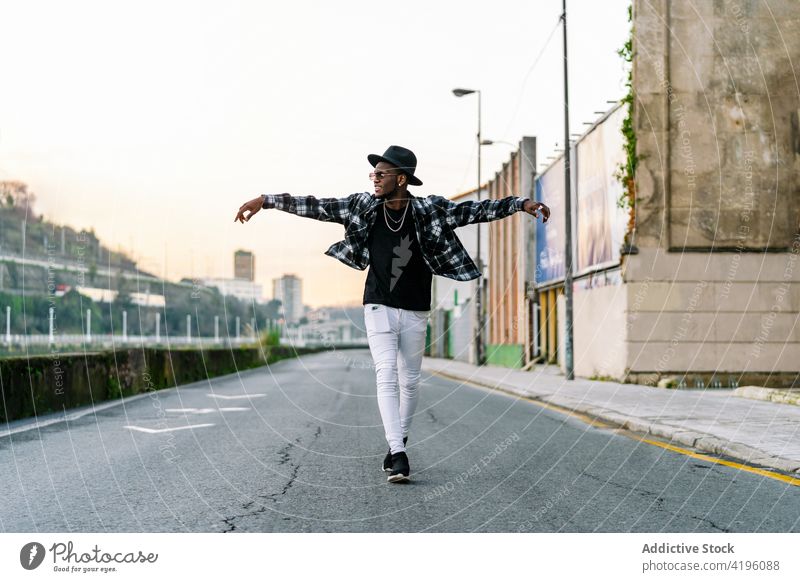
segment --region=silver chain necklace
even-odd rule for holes
[[[402,217],[399,221],[399,226],[395,229],[390,225],[389,220],[391,220],[396,223],[398,220],[391,217],[389,217],[387,209],[385,202],[384,202],[383,206],[386,223],[387,227],[391,231],[396,233],[401,230],[410,205],[410,200],[406,205]]]
[[[403,218],[402,217],[397,219],[396,219],[389,214],[387,214],[387,218],[393,222],[395,224],[402,222]]]

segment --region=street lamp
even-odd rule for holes
[[[477,365],[481,366],[485,363],[482,337],[482,332],[484,324],[483,318],[482,299],[482,289],[483,281],[479,279],[476,290],[477,328],[475,335],[475,356]],[[478,203],[481,199],[481,147],[483,144],[481,138],[481,94],[480,90],[457,88],[452,91],[456,97],[462,97],[471,94],[476,93],[478,98],[478,119],[477,142],[478,149],[477,164],[477,191],[476,191]],[[481,257],[481,227],[478,223],[477,240],[477,267],[482,276],[483,274],[483,267]]]
[[[457,97],[460,97],[477,92],[478,94],[481,91],[477,90],[465,89],[461,88],[457,88],[452,90],[453,94]]]

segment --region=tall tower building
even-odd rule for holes
[[[255,267],[255,257],[251,251],[241,250],[237,250],[234,255],[234,278],[238,279],[242,279],[250,281],[254,281]]]
[[[302,280],[293,274],[287,274],[282,277],[273,279],[273,299],[280,300],[282,304],[281,310],[287,323],[296,323],[303,317],[304,313],[302,301]]]

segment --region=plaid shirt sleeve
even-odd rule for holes
[[[325,222],[335,222],[343,225],[350,215],[350,210],[357,194],[353,194],[345,198],[318,198],[311,196],[292,196],[286,192],[282,194],[265,194],[262,209],[276,209],[302,217],[313,219]]]
[[[523,209],[524,203],[528,198],[511,196],[501,199],[489,199],[478,201],[465,201],[460,203],[441,197],[437,202],[440,212],[444,212],[447,223],[454,228],[460,227],[475,223],[489,222],[505,218]]]

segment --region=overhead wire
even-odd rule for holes
[[[556,31],[561,24],[562,20],[561,16],[559,16],[558,20],[549,34],[545,42],[527,72],[523,80],[522,85],[519,91],[518,98],[513,114],[502,136],[505,139],[519,112],[523,97],[526,85],[530,76],[538,64],[549,45]]]

